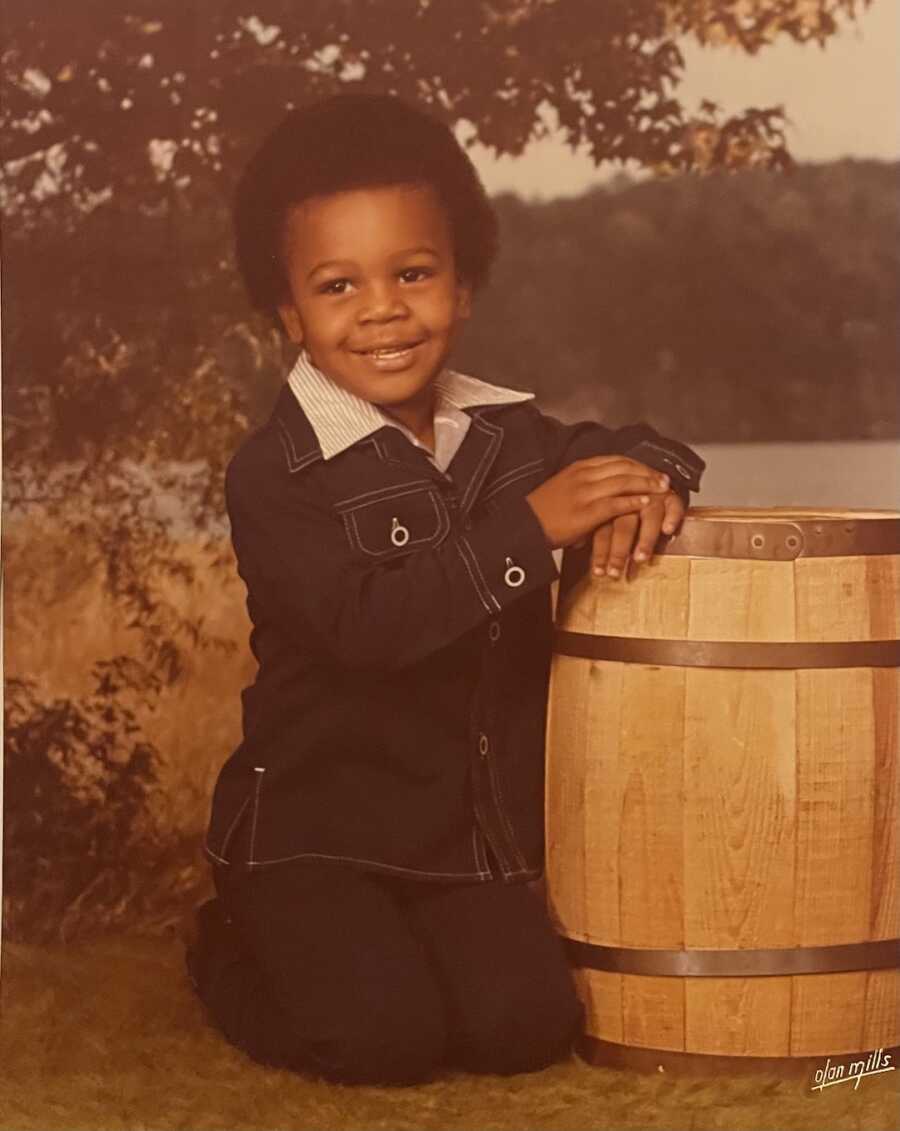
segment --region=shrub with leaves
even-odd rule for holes
[[[158,686],[156,680],[134,658],[120,657],[94,665],[92,693],[82,699],[43,699],[32,680],[13,678],[7,681],[5,708],[4,930],[7,937],[41,940],[98,932],[119,924],[166,919],[191,885],[190,848],[160,828],[157,817],[157,751],[145,739],[134,717],[133,702]]]

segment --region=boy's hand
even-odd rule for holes
[[[591,560],[591,573],[596,576],[606,575],[616,578],[625,574],[630,558],[639,564],[651,558],[660,533],[673,534],[678,529],[685,514],[685,506],[682,499],[672,490],[663,495],[654,495],[638,514],[626,514],[609,521],[594,531]]]
[[[637,530],[639,512],[652,504],[651,500],[669,494],[669,478],[625,456],[604,456],[575,461],[547,480],[526,497],[541,525],[548,542],[553,549],[572,545],[600,527],[621,516],[631,516]],[[662,508],[656,521],[656,538],[666,510]]]

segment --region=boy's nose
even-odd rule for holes
[[[359,309],[358,315],[360,322],[373,321],[386,321],[405,316],[408,309],[401,294],[395,286],[386,283],[372,285],[365,293]]]

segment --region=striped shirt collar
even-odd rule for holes
[[[312,363],[307,353],[302,351],[290,372],[287,383],[311,425],[326,461],[388,424],[395,423],[375,405],[359,397],[333,382]],[[462,410],[482,406],[514,403],[533,399],[534,394],[501,387],[445,368],[433,383],[436,394],[435,411],[447,408]]]

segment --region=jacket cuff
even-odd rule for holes
[[[521,496],[510,501],[503,511],[491,516],[490,522],[474,524],[468,531],[458,534],[458,544],[472,580],[486,609],[495,614],[524,595],[547,586],[557,579],[558,572],[552,552],[537,517],[525,497]]]
[[[645,439],[623,454],[659,471],[669,475],[672,488],[686,500],[688,491],[699,491],[701,477],[706,465],[700,456],[690,448],[676,441],[660,437],[655,439]]]

